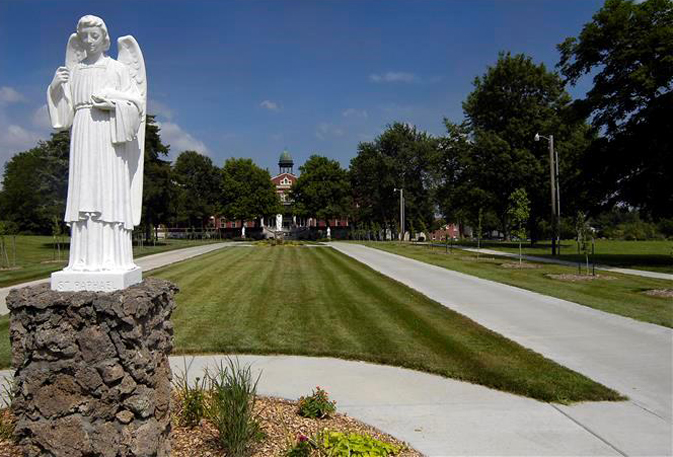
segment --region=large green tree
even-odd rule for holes
[[[570,37],[558,46],[561,56],[559,67],[569,84],[575,84],[585,75],[593,74],[593,86],[584,99],[578,101],[575,106],[580,113],[591,115],[593,124],[605,133],[606,138],[594,145],[590,162],[586,165],[598,173],[594,181],[607,204],[625,203],[638,208],[644,213],[656,217],[673,215],[673,192],[670,185],[670,178],[673,174],[673,144],[670,133],[673,128],[673,3],[669,0],[648,0],[639,4],[629,0],[607,0],[603,6],[583,28],[578,37]]]
[[[297,181],[291,188],[291,196],[293,200],[296,214],[305,217],[314,217],[324,220],[329,226],[329,220],[350,215],[351,205],[351,190],[348,172],[342,168],[338,161],[331,160],[326,157],[313,154],[300,168],[300,175]]]
[[[69,130],[52,134],[50,140],[39,142],[35,148],[15,155],[6,163],[3,178],[3,189],[0,193],[0,218],[14,222],[22,232],[51,234],[54,219],[63,220],[67,195],[70,137]],[[153,116],[147,116],[145,144],[142,224],[149,237],[152,227],[168,221],[174,186],[172,181],[170,163],[160,157],[166,157],[170,148],[162,144],[158,129]]]
[[[20,231],[30,233],[49,234],[55,217],[59,220],[63,219],[67,193],[69,148],[70,138],[69,131],[53,133],[48,141],[39,141],[35,148],[14,155],[5,165],[3,177],[3,189],[0,193],[0,219],[13,222]]]
[[[425,230],[431,227],[434,220],[434,206],[432,198],[432,184],[431,169],[437,149],[437,139],[409,124],[394,123],[373,141],[360,143],[357,156],[352,159],[350,168],[354,199],[359,221],[368,224],[375,223],[390,229],[395,228],[399,219],[399,194],[395,192],[395,188],[403,188],[406,202],[405,221],[406,227],[412,230]]]
[[[534,237],[542,219],[550,215],[549,182],[549,156],[546,142],[534,143],[534,134],[553,135],[560,162],[562,200],[568,210],[577,204],[576,189],[570,189],[569,185],[578,161],[584,154],[592,137],[592,132],[581,117],[571,110],[571,98],[564,89],[564,82],[558,75],[547,70],[544,64],[535,64],[530,57],[520,54],[501,53],[495,65],[488,68],[485,74],[474,79],[474,89],[463,104],[471,141],[469,147],[470,151],[467,165],[469,169],[469,186],[474,191],[478,190],[483,199],[498,216],[504,234],[508,231],[507,203],[510,195],[515,189],[525,188],[531,199],[531,227]]]
[[[195,151],[184,151],[177,158],[173,166],[173,175],[177,188],[177,218],[179,222],[185,223],[189,226],[196,226],[203,227],[216,212],[220,191],[220,171],[213,163],[211,159]]]
[[[146,125],[143,186],[143,204],[141,225],[144,229],[147,240],[152,236],[152,229],[160,224],[168,224],[173,211],[172,204],[175,198],[175,185],[173,181],[170,162],[166,160],[171,146],[163,144],[159,133],[160,129],[152,115],[148,115]]]
[[[221,182],[219,206],[220,213],[230,220],[252,221],[267,216],[281,212],[282,210],[279,198],[269,172],[257,166],[251,159],[241,158],[231,158],[226,160],[221,172]]]
[[[494,197],[477,185],[478,176],[475,172],[480,168],[472,162],[477,157],[473,152],[473,143],[471,139],[469,126],[465,123],[457,124],[445,119],[444,122],[447,130],[446,134],[438,139],[438,150],[432,167],[434,184],[433,189],[433,195],[438,209],[445,221],[457,223],[462,230],[466,226],[477,227],[481,223],[489,231],[499,228],[498,218],[492,209],[495,205]]]

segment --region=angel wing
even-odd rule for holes
[[[133,36],[128,35],[123,37],[118,38],[118,61],[123,63],[128,67],[131,77],[135,84],[142,99],[141,114],[141,121],[137,138],[137,145],[130,145],[130,153],[128,159],[130,168],[131,186],[131,193],[133,220],[134,225],[140,224],[142,205],[143,175],[144,161],[146,118],[147,94],[147,83],[145,65],[144,59],[139,45]]]
[[[83,44],[77,34],[78,33],[72,33],[67,44],[65,58],[65,65],[71,72],[79,62],[86,58],[86,52]],[[70,97],[70,92],[69,83],[65,83],[63,88],[65,97],[69,104],[72,105]]]
[[[76,64],[83,60],[86,56],[86,52],[83,44],[77,34],[78,33],[72,33],[68,41],[65,58],[65,66],[70,70],[72,70]]]

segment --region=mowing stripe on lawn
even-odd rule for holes
[[[176,334],[176,352],[187,353],[227,352],[271,354],[275,353],[341,357],[408,367],[468,381],[547,401],[615,400],[621,398],[617,393],[553,362],[483,327],[413,290],[334,250],[276,246],[226,249],[158,271],[155,275],[177,282],[181,289],[174,319]]]

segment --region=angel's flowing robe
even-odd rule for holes
[[[138,99],[138,91],[125,65],[106,56],[93,66],[80,63],[71,69],[69,82],[54,89],[49,88],[47,93],[49,115],[54,129],[71,129],[69,168],[69,179],[65,221],[71,228],[71,243],[69,264],[65,271],[125,271],[135,268],[132,252],[132,234],[133,226],[130,167],[126,145],[136,139],[143,113],[139,104],[128,100]],[[105,90],[114,90],[115,96],[111,97],[115,104],[115,109],[108,111],[93,107],[92,95],[98,95]]]

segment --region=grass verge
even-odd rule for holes
[[[504,268],[500,264],[519,260],[494,257],[482,254],[479,258],[476,253],[454,249],[451,254],[447,254],[444,248],[435,247],[431,249],[428,245],[412,245],[407,243],[389,242],[370,242],[364,243],[368,246],[474,276],[518,287],[580,304],[604,311],[668,327],[673,327],[673,301],[667,298],[644,295],[645,290],[672,288],[671,281],[607,272],[599,272],[604,275],[609,275],[610,279],[581,282],[570,282],[551,278],[547,275],[577,274],[577,268],[548,264],[537,264],[540,268],[530,269]]]
[[[595,255],[591,257],[596,264],[673,274],[673,240],[644,241],[603,240],[599,239],[595,241]],[[579,255],[577,249],[577,242],[573,240],[563,240],[561,244],[561,256],[551,257],[551,241],[541,241],[532,246],[526,243],[522,245],[522,254],[548,258],[555,258],[572,262],[585,261],[584,255]],[[518,242],[490,241],[481,241],[481,247],[515,254],[519,253]],[[460,244],[472,247],[476,247],[477,242],[461,242]]]
[[[16,239],[16,268],[0,270],[0,287],[5,287],[25,282],[47,277],[53,272],[63,269],[66,265],[69,253],[69,241],[67,237],[65,247],[61,246],[60,261],[55,253],[53,237],[47,236],[30,236],[18,235]],[[152,254],[215,242],[208,240],[162,240],[155,245],[146,245],[142,247],[134,246],[134,257],[137,258]],[[6,236],[6,242],[11,248],[12,244],[11,236]],[[10,262],[14,261],[11,254]]]

